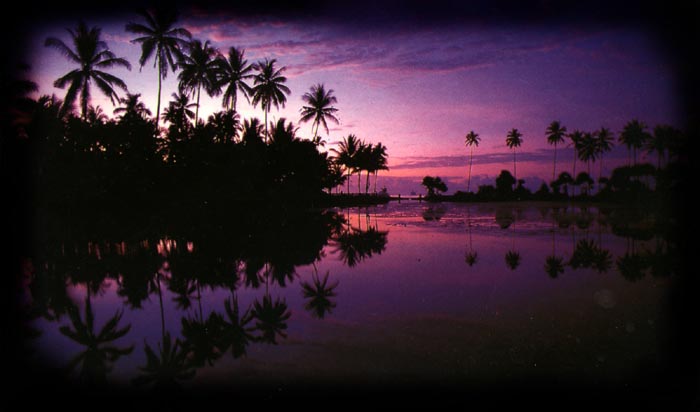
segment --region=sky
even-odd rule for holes
[[[471,129],[481,136],[481,144],[473,151],[472,186],[491,183],[501,169],[513,170],[513,153],[504,143],[509,129],[516,128],[523,134],[523,144],[517,151],[517,176],[526,180],[527,186],[535,190],[543,179],[551,181],[553,148],[546,143],[545,129],[552,120],[560,120],[569,130],[593,131],[605,126],[617,136],[627,121],[637,118],[651,127],[663,123],[683,127],[678,71],[666,51],[667,46],[643,24],[584,21],[564,18],[540,20],[471,18],[450,18],[448,12],[422,19],[410,14],[424,9],[402,10],[395,19],[387,7],[360,13],[326,13],[248,14],[210,7],[182,5],[180,23],[198,39],[208,40],[223,54],[232,46],[244,49],[249,63],[271,57],[284,67],[291,93],[284,108],[270,111],[270,121],[283,117],[298,125],[302,95],[318,82],[335,91],[340,125],[330,124],[327,148],[332,148],[350,132],[369,143],[380,142],[388,147],[390,170],[380,176],[378,187],[386,186],[390,193],[421,192],[420,181],[424,175],[442,176],[452,192],[466,189],[469,152],[463,141]],[[126,22],[144,22],[137,13],[120,11],[82,17],[88,26],[99,26],[111,51],[131,62],[133,70],[115,69],[110,72],[126,81],[131,93],[140,93],[147,106],[155,113],[158,78],[152,60],[139,68],[140,47],[130,42],[135,36],[124,29]],[[62,98],[66,91],[53,87],[53,80],[72,69],[64,57],[43,45],[47,36],[68,40],[66,29],[75,27],[80,17],[73,15],[55,19],[47,18],[32,28],[26,48],[31,78],[40,85],[37,94],[55,94]],[[604,157],[603,174],[628,161],[626,148],[619,147]],[[573,149],[559,146],[557,171],[572,171]],[[201,118],[221,109],[221,97],[202,96]],[[161,109],[177,89],[177,76],[170,73],[163,85]],[[262,111],[239,99],[239,110],[243,118],[264,116]],[[114,106],[95,88],[92,102],[111,114]],[[299,136],[311,137],[311,123],[300,124]],[[594,164],[594,178],[600,165]]]

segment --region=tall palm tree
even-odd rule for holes
[[[596,142],[596,150],[600,160],[599,180],[603,177],[602,173],[603,167],[603,155],[608,152],[612,150],[614,143],[614,137],[611,131],[604,127],[600,127],[602,128],[595,132]]]
[[[506,141],[506,145],[513,150],[514,168],[514,177],[517,185],[517,180],[516,157],[516,148],[522,144],[522,134],[518,130],[514,128],[507,134]]]
[[[579,159],[587,163],[587,171],[590,176],[590,169],[591,161],[595,161],[598,153],[596,140],[593,134],[589,132],[583,133],[583,138],[581,142],[580,150],[578,153]]]
[[[387,147],[383,146],[381,141],[372,147],[372,155],[371,153],[372,160],[375,179],[374,180],[374,193],[377,193],[376,187],[378,171],[381,170],[389,170],[388,163]]]
[[[620,134],[618,140],[627,146],[628,150],[628,163],[629,161],[629,152],[633,151],[634,165],[636,165],[636,150],[642,148],[650,136],[646,130],[647,126],[643,123],[635,119],[633,119],[624,126],[623,130]]]
[[[302,100],[308,104],[300,109],[301,115],[300,122],[307,122],[313,118],[312,131],[314,142],[320,142],[318,135],[318,128],[322,123],[328,135],[329,131],[327,123],[327,119],[339,125],[339,121],[334,114],[339,110],[331,105],[337,103],[337,98],[333,95],[334,89],[325,90],[325,85],[320,83],[315,85],[311,86],[310,91],[306,93],[302,96]]]
[[[556,161],[557,145],[563,143],[566,135],[566,127],[561,125],[560,121],[552,121],[545,131],[548,143],[551,145],[554,145],[554,158],[553,175],[553,179],[557,178],[556,177]]]
[[[123,80],[101,70],[120,66],[131,70],[131,65],[126,59],[117,57],[109,49],[106,43],[100,39],[102,29],[95,27],[88,29],[84,22],[80,22],[75,31],[67,29],[72,41],[72,49],[58,38],[50,37],[46,39],[45,46],[54,48],[79,67],[60,77],[54,82],[54,86],[62,89],[68,86],[63,105],[64,112],[71,107],[73,103],[79,95],[81,114],[85,120],[88,109],[88,102],[91,96],[90,86],[93,82],[114,104],[119,98],[114,87],[127,91],[127,87]]]
[[[361,141],[353,134],[351,134],[346,137],[344,137],[342,142],[340,142],[337,149],[332,149],[330,150],[336,154],[336,162],[344,166],[347,172],[348,194],[350,193],[350,178],[356,167],[356,159],[361,147]]]
[[[120,99],[119,102],[123,105],[113,110],[113,114],[117,115],[121,120],[125,120],[137,118],[145,119],[152,114],[151,112],[140,99],[141,94],[135,94],[127,93],[126,97]]]
[[[139,63],[142,68],[149,59],[155,54],[154,66],[158,71],[158,87],[157,104],[155,116],[156,120],[156,131],[159,123],[162,84],[162,80],[166,78],[168,73],[168,67],[174,73],[177,68],[177,63],[181,58],[182,50],[187,44],[187,40],[191,39],[191,33],[183,28],[174,27],[178,16],[175,10],[167,8],[159,8],[152,11],[141,10],[140,14],[145,18],[147,24],[130,23],[126,24],[126,30],[140,36],[130,42],[141,44],[142,51]]]
[[[478,147],[480,140],[479,135],[472,130],[466,135],[465,140],[465,145],[470,148],[470,161],[469,166],[468,183],[467,192],[471,191],[470,190],[470,185],[472,165],[473,155],[473,148],[474,146]]]
[[[219,67],[219,80],[220,86],[224,87],[222,105],[227,109],[232,110],[235,114],[237,103],[237,97],[239,90],[249,103],[249,98],[253,93],[252,88],[248,85],[246,81],[254,76],[252,73],[253,68],[244,57],[245,50],[231,47],[226,57],[221,56],[216,60]]]
[[[178,76],[180,89],[185,93],[191,93],[192,97],[196,94],[195,125],[199,122],[198,114],[200,105],[201,88],[204,87],[206,93],[212,97],[219,94],[221,90],[217,79],[219,68],[217,61],[218,51],[211,46],[208,40],[203,43],[199,40],[192,40],[187,47],[188,53],[184,54],[181,61],[178,65],[182,70]]]
[[[576,177],[576,161],[579,155],[579,151],[580,151],[584,136],[584,133],[577,129],[567,135],[571,141],[571,144],[574,150],[573,163],[573,169],[572,178],[575,179]],[[576,194],[572,188],[572,195]]]
[[[82,363],[80,378],[90,381],[105,381],[107,373],[111,370],[113,363],[122,356],[130,354],[133,350],[133,345],[126,348],[119,348],[108,344],[124,336],[129,332],[131,325],[119,329],[118,325],[123,314],[119,311],[105,323],[97,334],[94,330],[94,314],[91,306],[90,297],[88,292],[85,305],[85,320],[82,319],[75,306],[71,306],[68,311],[73,329],[68,326],[63,326],[59,329],[60,333],[77,343],[85,347],[84,351],[79,354],[70,361],[68,368],[72,369]]]
[[[284,85],[288,79],[281,74],[286,68],[284,66],[278,69],[275,68],[276,59],[267,59],[257,62],[253,67],[258,73],[254,76],[253,98],[252,103],[254,107],[260,104],[265,114],[264,122],[265,126],[265,137],[268,138],[267,117],[272,105],[279,109],[280,104],[284,108],[287,98],[285,96],[291,94],[290,89]]]

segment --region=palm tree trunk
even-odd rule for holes
[[[161,319],[161,328],[163,342],[165,339],[165,327],[164,312],[163,305],[161,288],[160,281],[160,275],[158,272],[157,279],[158,292],[160,309]]]
[[[265,142],[268,143],[268,127],[267,120],[268,116],[267,115],[268,111],[266,110],[264,110],[265,116],[264,114],[265,128]]]
[[[576,153],[574,153],[574,158],[573,171],[573,175],[572,177],[575,182],[576,178]],[[576,186],[574,183],[572,186],[572,196],[575,196],[575,190]]]
[[[557,144],[555,140],[554,147],[554,158],[553,175],[553,180],[556,179],[556,162]]]
[[[348,185],[347,191],[348,196],[350,193],[350,187],[351,175],[351,171],[348,167],[347,187]]]
[[[156,133],[158,136],[159,132],[159,115],[161,98],[162,80],[161,74],[162,72],[162,62],[160,58],[160,53],[158,53],[158,94],[157,98],[156,121]]]
[[[197,97],[197,104],[195,116],[195,127],[197,126],[198,122],[198,114],[200,102],[201,86],[201,85],[198,86]]]
[[[370,172],[371,171],[367,170],[366,183],[366,189],[365,193],[368,194],[370,183]]]
[[[601,177],[602,178],[603,174],[602,176],[603,165],[603,161],[602,152],[601,154],[599,168],[599,182]]]
[[[376,195],[377,191],[376,189],[377,181],[378,171],[377,169],[374,173],[374,192]]]
[[[362,169],[358,170],[358,194],[361,194],[361,170]]]
[[[516,151],[514,147],[513,151],[514,159],[514,169],[515,187],[517,188],[518,183],[517,176],[517,172],[516,155]]]
[[[471,175],[473,156],[473,147],[470,147],[470,160],[469,167],[468,182],[467,193],[471,192],[470,191],[470,185]]]

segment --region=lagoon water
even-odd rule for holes
[[[540,377],[625,384],[640,373],[665,366],[667,353],[669,287],[678,274],[672,263],[674,243],[657,231],[660,223],[653,215],[612,207],[523,204],[457,204],[404,201],[378,206],[317,211],[310,217],[281,220],[284,226],[258,237],[228,227],[216,235],[194,231],[137,234],[131,239],[64,240],[47,246],[47,252],[26,262],[26,287],[23,301],[31,315],[30,354],[41,364],[64,368],[68,377],[147,387],[159,383],[189,386],[314,382],[361,383],[469,382],[494,383]]]

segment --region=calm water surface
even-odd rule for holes
[[[432,382],[453,381],[496,382],[507,379],[545,376],[622,383],[639,372],[663,365],[667,348],[662,347],[669,328],[666,307],[670,282],[677,276],[672,262],[673,244],[658,232],[656,218],[613,208],[493,204],[431,204],[406,201],[375,207],[325,210],[283,222],[262,234],[227,228],[216,234],[196,232],[135,234],[133,239],[62,240],[48,245],[44,254],[27,261],[24,303],[32,320],[29,335],[33,357],[43,364],[63,368],[70,377],[144,386],[176,383],[185,387],[246,382]]]

